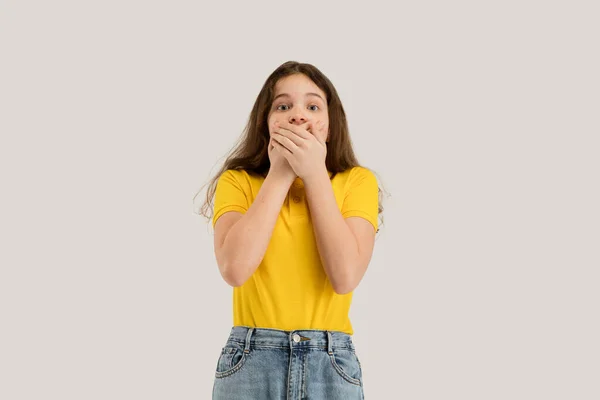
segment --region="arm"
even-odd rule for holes
[[[324,173],[315,175],[305,186],[316,240],[322,263],[336,293],[343,294],[351,292],[358,285],[366,270],[370,260],[374,244],[375,230],[370,222],[362,217],[354,216],[345,220],[337,205],[330,179],[326,171]]]
[[[222,215],[215,224],[215,253],[221,274],[225,281],[232,286],[240,286],[252,275],[262,260],[267,248],[282,205],[286,197],[293,179],[269,173],[265,179],[254,201],[245,213],[235,212],[229,212]],[[225,218],[227,214],[238,214],[234,216]]]

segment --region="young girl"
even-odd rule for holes
[[[290,61],[283,64],[268,77],[255,102],[243,139],[211,183],[203,209],[204,216],[214,193],[214,247],[217,264],[224,280],[233,287],[233,327],[217,361],[212,399],[305,399],[364,399],[362,369],[352,340],[353,328],[348,316],[354,290],[361,280],[371,259],[380,211],[380,191],[375,175],[368,169],[359,165],[352,148],[345,113],[337,93],[330,80],[312,65]]]

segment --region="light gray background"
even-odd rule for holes
[[[359,161],[377,172],[391,196],[385,201],[384,221],[368,272],[355,293],[351,314],[368,399],[600,399],[599,286],[600,249],[599,140],[600,79],[598,6],[595,1],[424,1],[405,3],[242,2],[124,1],[2,1],[0,12],[1,249],[0,254],[0,399],[209,399],[217,358],[232,325],[231,289],[220,277],[213,253],[212,228],[194,212],[193,195],[214,173],[241,132],[267,74],[289,59],[315,64],[333,81],[343,101]]]

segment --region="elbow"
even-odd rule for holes
[[[354,290],[354,287],[349,285],[342,286],[338,285],[332,287],[337,294],[341,295],[344,295],[350,293]]]
[[[357,267],[355,268],[350,268],[346,271],[345,276],[338,276],[337,279],[332,279],[331,281],[333,289],[336,294],[343,295],[349,294],[355,290],[361,280],[361,274],[357,271],[361,270]]]
[[[341,295],[345,295],[351,292],[353,290],[349,290],[345,288],[338,288],[334,287],[334,290],[336,294]]]
[[[339,280],[334,283],[332,283],[333,290],[334,290],[336,294],[343,295],[351,293],[356,287],[357,285],[353,283],[355,282],[352,280],[348,279],[344,281]]]
[[[236,266],[229,264],[225,264],[221,270],[221,275],[224,280],[228,284],[233,287],[238,287],[243,285],[248,278],[242,272],[246,269]]]

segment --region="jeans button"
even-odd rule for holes
[[[300,335],[296,334],[294,334],[293,337],[294,342],[298,343],[299,341],[300,343]]]

